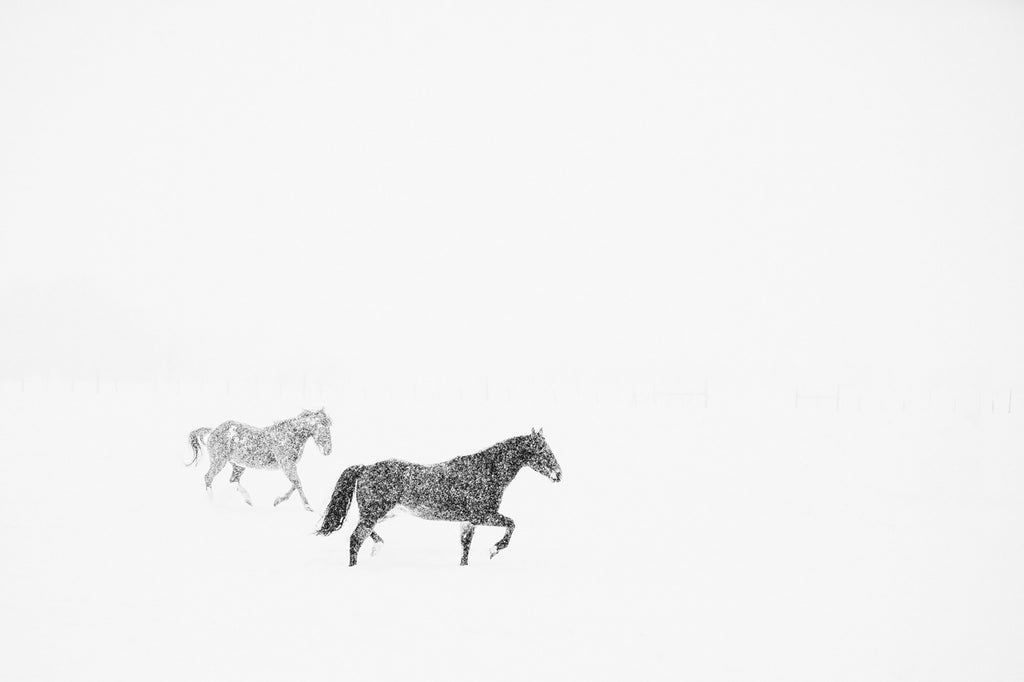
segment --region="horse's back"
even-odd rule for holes
[[[218,437],[243,438],[250,437],[263,431],[263,429],[233,420],[229,420],[222,423],[211,431],[210,438]]]
[[[390,459],[377,462],[371,465],[366,466],[360,477],[361,484],[365,485],[384,486],[392,488],[398,488],[403,487],[405,481],[408,477],[411,470],[422,465],[415,464],[397,459]]]
[[[452,460],[432,465],[424,465],[391,458],[368,466],[360,476],[358,497],[361,509],[367,506],[374,508],[374,514],[384,514],[394,507],[404,507],[417,517],[427,519],[468,520],[485,507],[490,508],[493,496],[477,467],[467,461]]]
[[[229,420],[216,427],[210,435],[209,440],[211,450],[216,454],[221,455],[242,466],[257,468],[277,468],[277,464],[272,452],[268,445],[265,429],[234,421]]]

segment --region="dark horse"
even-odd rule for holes
[[[491,548],[491,558],[507,547],[515,526],[513,520],[498,511],[505,489],[523,467],[527,466],[557,482],[561,480],[561,469],[541,431],[505,440],[475,454],[459,457],[435,465],[427,466],[391,459],[367,466],[358,465],[347,468],[338,480],[318,535],[329,535],[342,526],[355,491],[361,518],[350,539],[350,567],[356,564],[358,551],[368,535],[372,535],[375,542],[381,541],[373,530],[374,526],[398,508],[404,508],[418,518],[463,522],[461,535],[463,551],[461,565],[466,565],[475,527],[481,525],[506,528],[505,536]]]

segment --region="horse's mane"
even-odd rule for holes
[[[291,427],[294,423],[299,422],[304,418],[310,416],[310,411],[302,411],[304,412],[296,416],[274,422],[269,428],[271,429],[287,425]]]
[[[521,444],[529,438],[530,436],[522,435],[512,437],[494,444],[494,445],[472,454],[460,456],[448,460],[448,462],[454,462],[475,460],[494,460],[499,458],[504,455],[508,455],[519,451]]]

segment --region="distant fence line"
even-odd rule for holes
[[[660,390],[655,386],[652,390],[653,401],[657,404],[659,397],[670,402],[675,401],[685,404],[689,401],[696,401],[695,404],[707,409],[709,406],[709,381],[705,379],[700,390],[682,390],[676,389]]]
[[[840,406],[840,386],[837,385],[834,392],[830,394],[801,394],[799,387],[795,392],[794,407],[799,410],[801,400],[805,401],[805,406],[808,401],[815,402],[826,401],[832,403],[834,402],[835,410],[839,412]]]
[[[381,399],[420,402],[444,399],[466,402],[495,403],[528,400],[550,401],[555,404],[590,403],[619,404],[629,407],[654,407],[689,409],[709,409],[712,403],[710,378],[686,387],[678,382],[634,381],[629,380],[585,381],[578,378],[544,380],[500,381],[485,377],[474,380],[412,380],[405,382],[390,380],[379,382],[314,379],[302,374],[271,379],[255,377],[209,379],[166,377],[147,379],[128,379],[102,376],[66,378],[28,377],[0,379],[0,395],[62,390],[77,394],[105,394],[141,390],[163,394],[218,394],[230,397],[249,394],[290,396],[307,401],[338,400],[368,401]],[[936,389],[912,391],[868,391],[848,390],[837,384],[829,391],[809,389],[798,385],[786,400],[785,393],[755,385],[748,386],[725,386],[714,389],[717,405],[737,404],[788,407],[795,410],[864,411],[865,407],[900,411],[1013,413],[1013,388],[993,389]]]

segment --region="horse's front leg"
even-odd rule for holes
[[[295,489],[295,485],[291,485],[293,486],[283,495],[275,499],[274,506],[276,506],[281,503],[289,499],[292,493]]]
[[[476,524],[482,525],[502,527],[506,528],[506,534],[490,549],[490,558],[494,558],[497,553],[507,548],[511,537],[515,528],[515,524],[512,519],[494,511]]]
[[[375,542],[371,556],[375,555],[378,549],[378,545],[383,542],[379,535],[372,528],[379,519],[366,517],[361,516],[360,520],[350,538],[350,567],[356,565],[358,552],[362,544],[369,535]]]
[[[296,466],[294,462],[286,462],[282,464],[282,468],[287,478],[292,482],[292,487],[284,497],[279,499],[281,502],[290,496],[292,491],[297,491],[301,499],[306,510],[312,512],[313,510],[310,505],[308,500],[305,495],[298,476]]]

